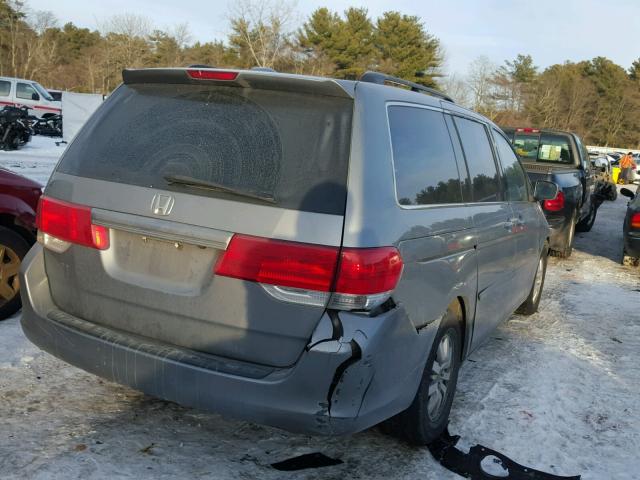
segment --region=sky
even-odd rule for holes
[[[520,53],[531,54],[535,64],[542,68],[568,60],[579,61],[604,55],[627,69],[640,55],[640,0],[446,0],[323,0],[297,0],[300,24],[316,7],[325,6],[340,13],[349,6],[366,7],[373,18],[388,10],[395,10],[420,17],[429,32],[439,38],[444,49],[446,62],[444,72],[448,74],[464,75],[470,62],[485,54],[493,63],[500,64]],[[94,29],[103,20],[112,15],[127,12],[146,16],[159,28],[166,29],[176,24],[188,22],[193,39],[203,41],[225,38],[228,32],[228,12],[233,0],[90,0],[27,0],[27,5],[33,10],[53,10],[61,25],[69,21],[77,25]]]

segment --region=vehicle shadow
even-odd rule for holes
[[[574,247],[575,250],[591,255],[608,258],[615,263],[620,264],[622,257],[622,233],[623,223],[626,213],[627,198],[619,194],[615,201],[605,201],[599,208],[595,222],[590,232],[576,232]]]

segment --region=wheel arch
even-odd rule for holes
[[[8,213],[0,213],[0,226],[10,229],[18,234],[31,246],[36,240],[34,233],[27,228],[21,225],[18,218]]]

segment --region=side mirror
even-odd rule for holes
[[[621,188],[620,193],[624,196],[629,197],[627,198],[633,199],[635,198],[635,194],[630,190],[627,188]]]
[[[534,189],[534,196],[535,200],[539,201],[546,200],[551,200],[556,198],[558,194],[558,185],[549,181],[539,180],[535,182]]]
[[[39,101],[40,100],[40,96],[39,94],[34,92],[35,93],[32,93],[31,99],[35,101]]]

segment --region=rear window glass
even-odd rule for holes
[[[393,106],[388,109],[398,202],[402,205],[416,205],[454,203],[462,202],[461,186],[454,152],[443,114],[435,111],[412,107]]]
[[[353,103],[351,99],[277,91],[201,85],[143,84],[121,86],[88,122],[71,144],[61,160],[58,171],[83,177],[250,202],[261,202],[253,197],[271,197],[275,205],[285,208],[332,214],[344,214]],[[215,190],[191,187],[169,182],[166,178],[188,178],[235,190],[236,194]]]
[[[570,164],[574,163],[571,151],[569,137],[561,135],[545,133],[533,135],[524,133],[516,133],[513,142],[515,151],[522,160],[527,161],[553,162]]]
[[[539,134],[531,135],[516,133],[513,141],[514,149],[519,157],[526,161],[536,161],[537,159],[540,142]]]

